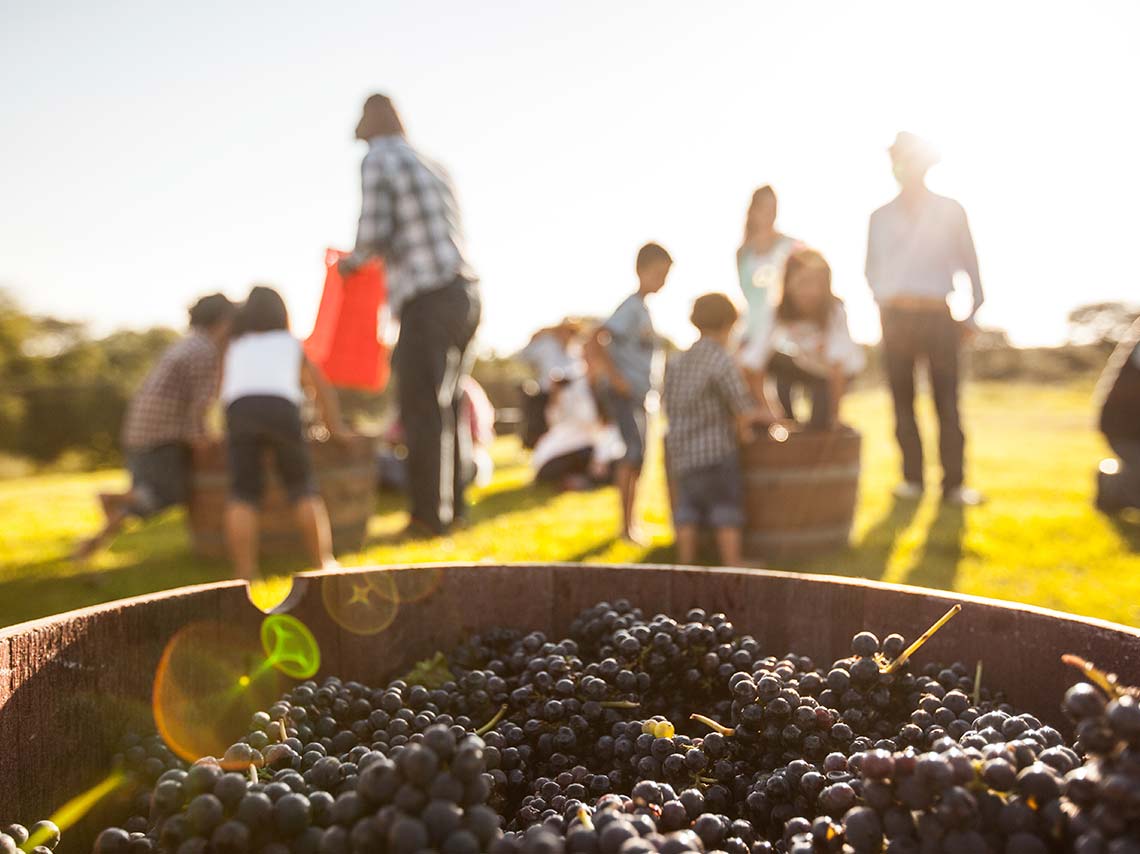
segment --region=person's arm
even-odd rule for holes
[[[320,417],[334,438],[343,438],[349,436],[350,432],[343,422],[337,395],[320,370],[306,357],[302,357],[301,373],[302,384],[314,397]]]
[[[631,333],[628,327],[630,323],[627,303],[623,303],[606,322],[589,337],[583,351],[591,374],[594,379],[606,379],[615,392],[623,396],[629,396],[631,392],[630,384],[617,368],[609,351],[614,337]]]
[[[865,264],[865,276],[875,302],[879,301],[880,268],[877,256],[878,242],[877,228],[878,212],[874,212],[869,219],[867,246]]]
[[[772,413],[768,407],[757,402],[740,371],[728,355],[724,354],[722,362],[712,376],[719,393],[725,401],[736,419],[738,436],[748,438],[753,427],[758,424],[774,421]]]
[[[960,216],[957,226],[957,246],[961,268],[969,277],[971,282],[973,302],[971,311],[967,322],[973,324],[975,315],[984,301],[984,293],[980,278],[979,266],[976,251],[964,209],[960,209]]]
[[[392,192],[379,158],[365,157],[362,166],[362,201],[355,248],[351,255],[341,260],[338,266],[343,275],[349,274],[374,257],[384,255],[390,242],[394,228],[394,201]]]

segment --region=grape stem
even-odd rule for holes
[[[901,668],[909,659],[916,652],[938,631],[957,614],[961,611],[961,604],[956,604],[950,609],[894,660],[881,671],[886,674],[892,674]]]
[[[733,728],[727,727],[708,717],[697,713],[690,714],[690,719],[696,721],[705,725],[714,731],[725,737],[731,737],[736,733]]]
[[[976,670],[973,693],[973,702],[976,707],[980,704],[981,688],[981,682],[983,670],[983,661],[979,659],[976,666]]]
[[[284,720],[284,718],[277,720],[279,735],[279,742],[284,743],[288,738]]]
[[[1085,678],[1097,685],[1112,699],[1117,699],[1125,694],[1140,697],[1140,690],[1121,685],[1116,674],[1106,672],[1098,668],[1092,663],[1076,655],[1066,654],[1061,657],[1062,662],[1081,670]]]
[[[500,722],[508,710],[508,704],[504,703],[493,717],[484,725],[475,731],[477,735],[481,736],[490,731]]]
[[[640,707],[639,703],[635,701],[616,700],[618,701],[603,701],[598,704],[603,708],[626,709],[635,709]]]

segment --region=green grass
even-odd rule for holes
[[[1053,388],[1011,384],[981,384],[970,387],[964,406],[969,444],[969,480],[990,496],[987,506],[959,511],[941,507],[933,494],[917,505],[896,504],[889,495],[898,473],[889,402],[883,390],[858,391],[845,402],[845,417],[864,433],[863,478],[852,548],[842,552],[777,568],[865,577],[1014,600],[1135,625],[1140,624],[1140,529],[1135,520],[1108,520],[1091,505],[1095,464],[1107,451],[1092,427],[1089,383]],[[228,577],[225,563],[198,559],[189,552],[180,511],[133,528],[89,568],[77,568],[65,559],[74,541],[99,524],[95,490],[125,486],[124,473],[109,471],[82,475],[49,475],[0,481],[0,626],[112,599]],[[666,562],[672,557],[668,512],[659,456],[648,469],[640,508],[653,542],[640,548],[618,540],[617,499],[613,490],[561,495],[531,485],[525,458],[510,438],[496,445],[498,472],[490,486],[473,491],[472,526],[450,538],[414,543],[395,541],[405,519],[397,499],[380,498],[364,550],[341,558],[346,565],[409,563],[427,561],[513,561]],[[921,412],[928,448],[934,449],[933,415],[927,405]]]

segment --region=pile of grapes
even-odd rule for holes
[[[1062,707],[1074,725],[1075,741],[975,684],[977,678],[963,664],[914,666],[909,659],[920,644],[861,632],[852,639],[850,654],[824,667],[799,654],[772,655],[722,615],[694,609],[679,619],[645,614],[622,600],[583,611],[564,640],[500,629],[472,637],[429,670],[378,688],[334,678],[301,684],[271,707],[254,715],[248,733],[225,752],[182,769],[153,743],[135,744],[131,760],[153,784],[133,814],[97,837],[95,854],[382,854],[390,851],[453,854],[616,854],[883,852],[1132,854],[1140,851],[1140,703],[1135,692],[1083,661],[1074,661],[1089,678],[1068,691]],[[29,847],[29,831],[15,825],[0,833],[0,854]]]

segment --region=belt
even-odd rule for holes
[[[948,311],[948,305],[945,299],[904,295],[888,298],[884,304],[883,308],[919,312],[941,312]]]

